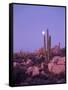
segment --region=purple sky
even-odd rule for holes
[[[13,9],[14,10],[13,19],[14,20],[13,23],[14,27],[13,25],[13,32],[14,36],[13,41],[14,52],[22,50],[27,51],[32,51],[37,49],[43,46],[43,39],[42,32],[44,29],[45,33],[48,27],[48,29],[52,39],[52,47],[58,44],[59,41],[61,43],[61,47],[64,47],[65,45],[65,8],[63,7],[56,7],[40,6],[24,5],[22,5],[14,4]]]

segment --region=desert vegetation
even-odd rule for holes
[[[48,61],[47,56],[46,57],[43,49],[43,48],[37,50],[31,53],[29,52],[25,52],[21,51],[13,54],[13,61],[12,59],[13,64],[12,79],[14,85],[38,85],[42,84],[40,85],[47,84],[54,84],[65,83],[66,81],[66,80],[65,63],[66,65],[65,61],[66,62],[65,48],[61,48],[59,51],[56,47],[54,48],[52,48],[50,54],[49,59]],[[55,52],[55,49],[57,50]],[[45,53],[47,54],[47,52]]]

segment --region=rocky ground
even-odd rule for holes
[[[13,60],[13,64],[12,79],[13,85],[23,85],[21,86],[28,85],[39,85],[54,84],[58,84],[65,83],[66,81],[66,74],[65,70],[67,69],[65,67],[66,63],[66,59],[64,51],[63,53],[60,53],[64,55],[56,55],[52,54],[54,55],[48,62],[46,59],[44,56],[45,55],[39,55],[41,56],[30,54],[26,56],[23,55],[21,58],[21,55],[16,55]]]

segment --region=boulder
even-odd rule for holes
[[[39,74],[39,68],[36,66],[32,66],[28,68],[26,72],[28,75],[32,74],[32,76],[40,75]]]
[[[53,73],[54,74],[58,74],[65,73],[65,57],[55,56],[48,64],[48,68],[49,72]]]

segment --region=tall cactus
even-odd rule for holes
[[[51,49],[51,36],[49,36],[49,52]]]
[[[47,33],[45,34],[45,32],[42,32],[43,35],[44,37],[44,54],[47,58],[48,61],[50,59],[50,51],[51,51],[51,36],[49,36],[49,32],[47,28]],[[47,39],[46,36],[47,36]],[[46,51],[47,51],[47,54]],[[46,34],[47,34],[47,35]]]
[[[60,41],[58,45],[59,47],[60,50]]]
[[[44,51],[46,57],[46,38],[44,33]]]
[[[49,41],[48,43],[49,37],[49,32],[47,28],[47,52],[49,47]]]
[[[50,60],[51,48],[51,36],[49,36],[49,58]]]
[[[49,60],[49,33],[47,28],[47,60]]]
[[[51,36],[49,36],[49,32],[47,28],[47,59],[49,60],[50,59],[50,55],[51,45]]]

